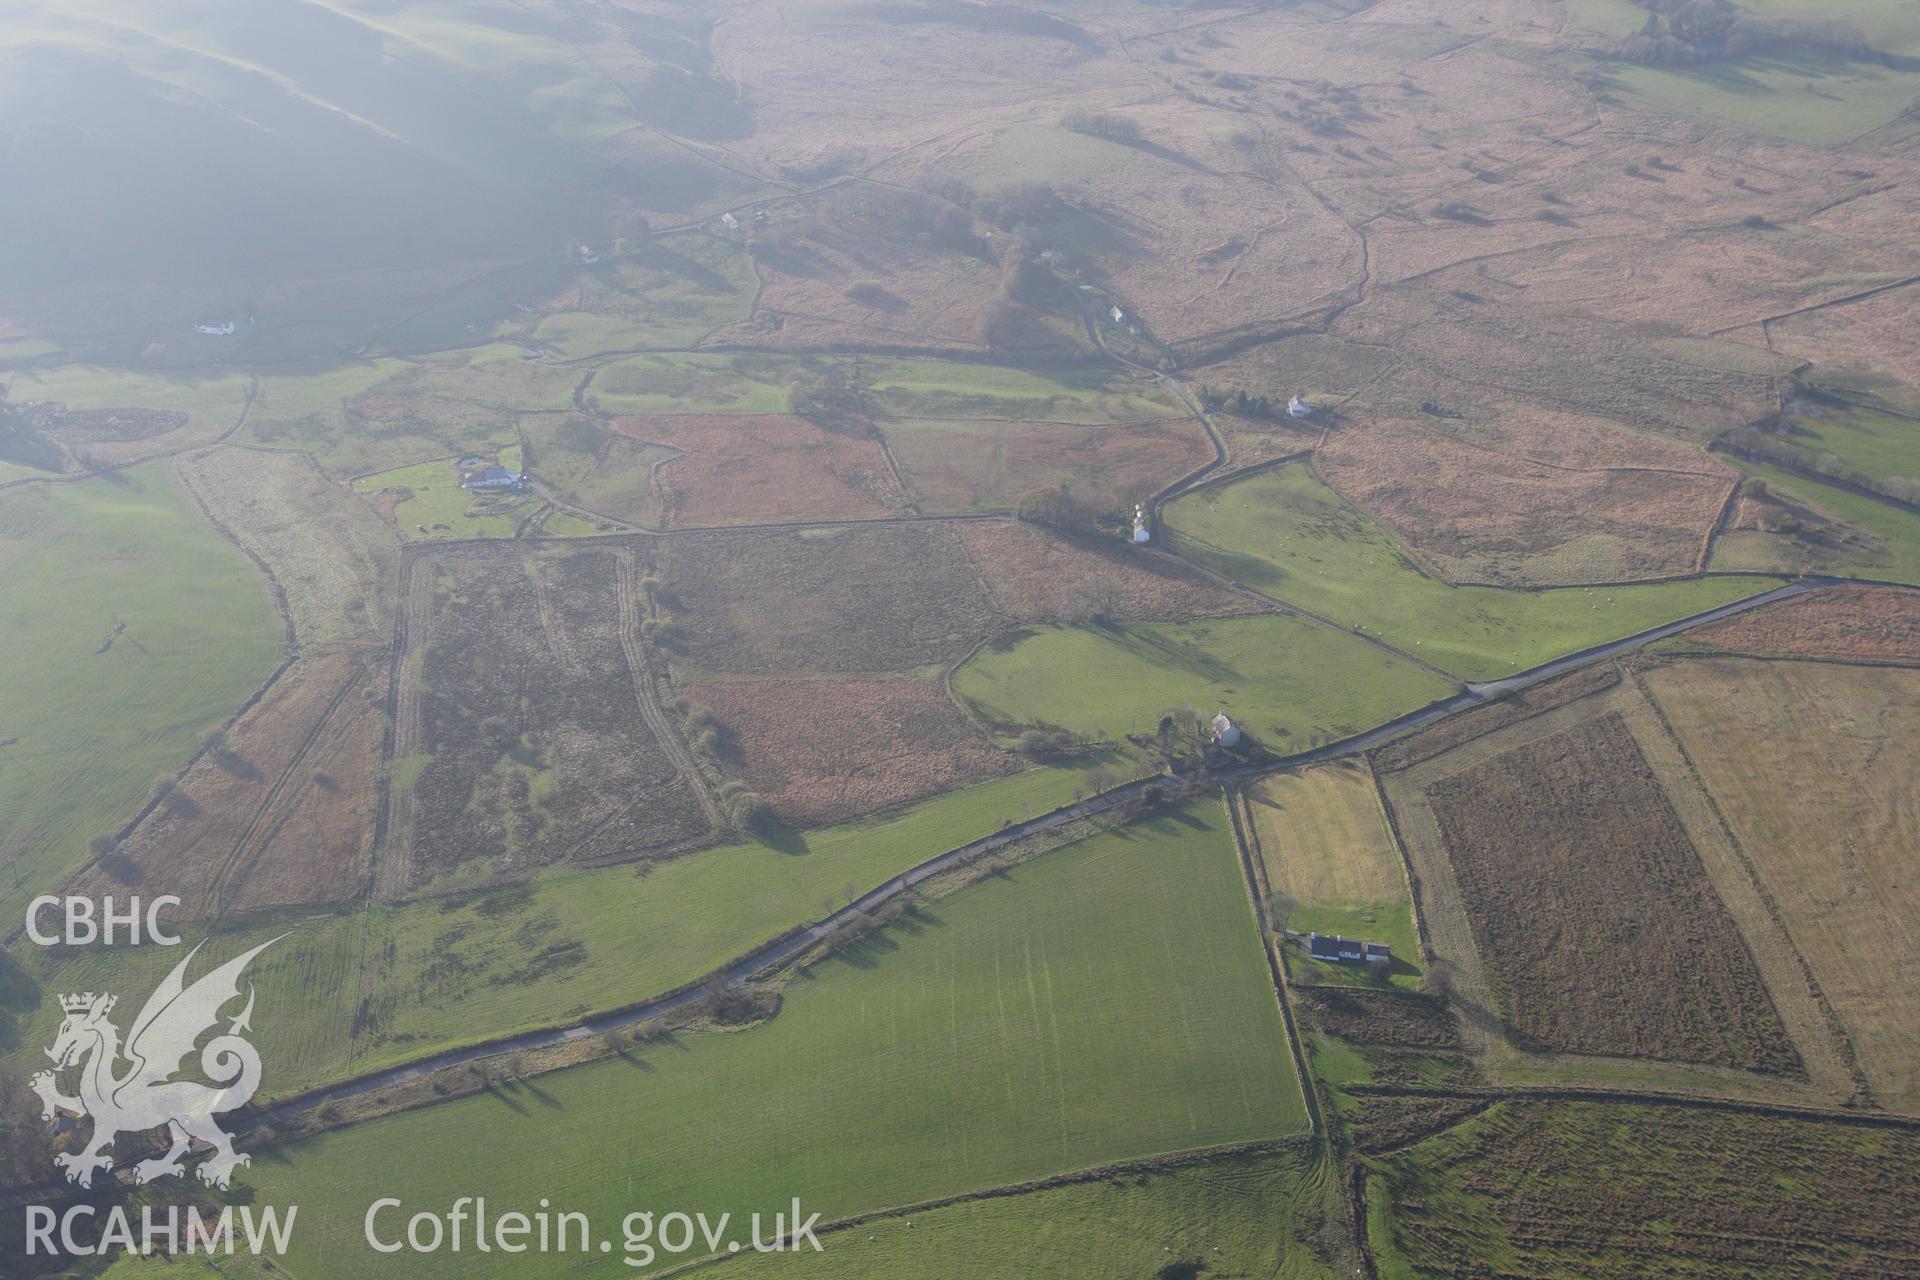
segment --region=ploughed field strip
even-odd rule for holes
[[[1447,776],[1428,790],[1473,932],[1510,1036],[1549,1051],[1620,1055],[1730,1066],[1759,1072],[1797,1074],[1801,1064],[1737,928],[1727,913],[1651,767],[1618,715],[1608,713]]]
[[[1503,1274],[1608,1278],[1655,1275],[1776,1277],[1907,1274],[1920,1250],[1911,1190],[1920,1176],[1920,1137],[1909,1131],[1816,1122],[1737,1112],[1587,1103],[1507,1102],[1453,1129],[1376,1162],[1366,1179],[1370,1238],[1377,1263],[1389,1273],[1433,1278],[1478,1273],[1486,1258],[1501,1258]]]
[[[1647,672],[1645,683],[1723,815],[1820,991],[1868,1092],[1881,1107],[1911,1112],[1920,1102],[1920,1011],[1909,976],[1920,963],[1912,922],[1920,907],[1920,886],[1911,870],[1920,840],[1920,671],[1780,660],[1760,662],[1705,658],[1680,661]],[[1808,631],[1798,620],[1783,638],[1799,648]],[[1862,634],[1872,652],[1882,651],[1870,630]],[[1752,751],[1756,740],[1771,745],[1764,755]]]

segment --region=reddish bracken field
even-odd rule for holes
[[[384,728],[380,707],[366,696],[378,687],[378,671],[348,656],[324,656],[297,661],[228,732],[219,750],[206,751],[116,853],[100,860],[83,878],[85,892],[112,893],[130,884],[161,884],[183,899],[183,910],[198,918],[230,910],[339,902],[363,893],[369,873],[375,801],[373,784]]]
[[[1054,531],[1011,520],[956,522],[955,532],[1001,610],[1017,623],[1041,623],[1090,620],[1073,616],[1091,592],[1111,622],[1138,622],[1238,615],[1257,610],[1259,602],[1214,585],[1183,562],[1111,540],[1062,536]]]
[[[690,684],[684,688],[689,701],[711,711],[749,784],[769,802],[782,820],[801,827],[841,821],[1020,769],[1019,759],[987,742],[935,682],[909,677],[870,679],[741,680]]]
[[[1849,585],[1792,600],[1699,629],[1685,638],[1688,646],[1766,657],[1796,657],[1895,662],[1920,661],[1920,591]]]
[[[1702,453],[1693,470],[1549,465],[1503,449],[1464,446],[1458,435],[1413,421],[1387,420],[1360,424],[1334,432],[1315,456],[1315,466],[1328,483],[1377,515],[1449,580],[1513,585],[1551,585],[1656,578],[1697,570],[1707,538],[1736,481]]]
[[[633,439],[670,446],[684,454],[659,465],[654,476],[663,524],[669,527],[705,527],[719,525],[884,516],[895,512],[903,503],[882,443],[863,426],[832,430],[805,418],[787,415],[658,415],[617,419],[613,427]]]

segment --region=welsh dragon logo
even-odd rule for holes
[[[69,1181],[88,1187],[96,1171],[112,1168],[115,1138],[124,1133],[140,1133],[166,1126],[171,1147],[163,1156],[138,1163],[134,1173],[139,1184],[183,1173],[183,1161],[197,1147],[211,1148],[211,1155],[196,1168],[198,1178],[210,1186],[228,1188],[234,1168],[251,1163],[213,1118],[247,1104],[260,1084],[261,1064],[257,1049],[240,1034],[249,1030],[255,1000],[249,983],[245,1009],[200,1050],[200,1071],[212,1084],[173,1079],[205,1031],[215,1028],[222,1008],[238,997],[241,972],[271,941],[245,953],[187,986],[183,978],[198,946],[158,985],[132,1024],[123,1047],[120,1030],[109,1018],[117,998],[106,993],[61,996],[64,1019],[49,1055],[56,1067],[33,1076],[31,1086],[43,1101],[43,1119],[52,1120],[57,1111],[93,1120],[91,1137],[81,1151],[55,1156]],[[77,1097],[59,1092],[59,1075],[78,1067]]]

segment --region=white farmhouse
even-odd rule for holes
[[[1211,737],[1215,745],[1222,747],[1232,747],[1241,740],[1241,731],[1222,710],[1210,722]]]
[[[1287,408],[1289,415],[1295,418],[1306,418],[1314,412],[1312,405],[1304,401],[1296,394],[1290,398]]]
[[[1147,544],[1150,540],[1150,526],[1141,506],[1136,505],[1132,528],[1132,541],[1136,544]]]

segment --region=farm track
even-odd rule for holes
[[[712,830],[721,831],[727,824],[698,764],[661,705],[654,673],[641,644],[631,549],[621,548],[616,556],[620,638],[638,708],[657,740],[694,792]]]

